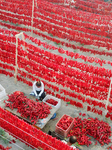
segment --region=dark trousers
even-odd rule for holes
[[[39,99],[39,100],[43,100],[45,97],[46,96],[45,91],[41,94],[41,95]],[[39,96],[39,93],[42,91],[36,91],[36,92]]]

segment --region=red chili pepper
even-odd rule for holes
[[[77,117],[78,118],[74,118],[74,126],[70,132],[68,136],[70,136],[74,135],[78,137],[77,141],[79,141],[77,142],[81,144],[79,145],[85,145],[89,146],[90,143],[91,145],[91,141],[89,141],[89,139],[87,135],[93,136],[103,147],[104,143],[108,144],[112,141],[108,138],[111,136],[111,128],[108,123],[98,120],[98,118],[92,119],[94,118],[90,118],[81,120],[81,118]]]
[[[13,94],[9,95],[9,99],[7,101],[12,103],[8,103],[4,102],[6,103],[5,106],[8,107],[13,110],[13,108],[17,108],[17,112],[19,112],[20,113],[22,117],[28,118],[32,121],[31,122],[35,124],[36,123],[38,119],[42,119],[47,117],[50,113],[50,109],[52,109],[52,107],[42,102],[43,103],[36,102],[27,98],[27,97],[23,95],[25,94],[19,91],[14,92]]]
[[[57,125],[59,127],[65,130],[69,129],[68,128],[71,124],[73,120],[72,118],[66,115],[64,115],[60,120]]]
[[[48,99],[47,101],[46,99],[46,102],[51,104],[55,106],[59,103],[58,102],[52,99]]]

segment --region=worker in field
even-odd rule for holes
[[[45,97],[46,95],[44,90],[44,86],[43,82],[39,80],[40,81],[35,81],[33,84],[33,91],[29,94],[35,96],[37,99],[42,101]]]

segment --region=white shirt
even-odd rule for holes
[[[74,0],[71,0],[71,3],[75,3]]]
[[[76,147],[74,145],[74,144],[69,147],[71,147],[75,150],[76,150]],[[68,143],[64,140],[62,140],[62,142],[67,144]]]
[[[42,81],[41,82],[41,86],[39,88],[36,86],[36,82],[37,82],[36,80],[33,84],[33,92],[35,93],[36,97],[37,95],[36,91],[41,91],[39,94],[40,97],[41,95],[44,91],[44,85]]]

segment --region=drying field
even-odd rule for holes
[[[99,0],[77,0],[72,3],[66,2],[66,6],[63,0],[46,1],[42,0],[27,1],[21,0],[11,1],[13,0],[2,0],[0,3],[0,83],[5,88],[7,93],[10,94],[15,91],[19,90],[25,93],[30,98],[29,94],[32,89],[32,83],[38,79],[42,80],[45,86],[46,93],[61,99],[62,103],[61,107],[57,112],[57,120],[50,120],[43,130],[46,134],[50,130],[55,130],[55,126],[56,124],[63,114],[67,114],[73,117],[80,117],[88,119],[88,117],[97,118],[106,122],[111,126],[112,124],[112,92],[111,88],[112,66],[112,25],[111,21],[112,15],[111,11],[112,5],[110,2],[106,2]],[[99,137],[94,137],[98,140],[102,140],[103,143],[100,142],[96,145],[95,139],[92,138],[92,144],[88,146],[81,146],[85,150],[103,150],[112,144],[106,145],[106,136],[103,142],[103,135],[99,133]],[[80,116],[79,113],[86,114],[86,116]],[[82,145],[88,145],[86,142],[81,144]],[[97,131],[102,133],[105,131]]]

